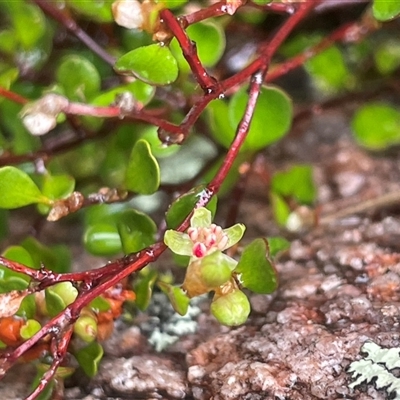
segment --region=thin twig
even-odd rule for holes
[[[55,20],[64,26],[68,30],[72,33],[83,43],[91,50],[101,58],[109,65],[114,66],[116,60],[112,56],[99,45],[81,28],[78,25],[73,18],[56,8],[50,1],[46,0],[31,0],[35,3],[48,15]]]

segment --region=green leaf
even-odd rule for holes
[[[132,209],[124,211],[120,214],[117,226],[121,241],[123,250],[125,254],[137,252],[154,243],[157,227],[153,220],[147,215],[139,211]]]
[[[87,346],[79,350],[75,355],[76,358],[79,364],[87,376],[93,377],[97,374],[100,362],[103,356],[104,352],[102,346],[98,342],[94,341]]]
[[[277,289],[278,283],[277,275],[273,265],[269,258],[268,243],[263,239],[259,238],[250,243],[243,251],[242,255],[235,270],[239,283],[244,287],[256,293],[266,294],[271,293]]]
[[[151,270],[145,275],[140,277],[140,278],[135,285],[134,290],[136,295],[136,299],[135,303],[139,309],[139,310],[144,311],[148,308],[151,298],[153,292],[153,288],[156,281],[157,281],[158,275],[157,271]]]
[[[400,65],[400,40],[394,37],[389,39],[388,39],[381,43],[375,48],[374,57],[375,63],[378,70],[381,74],[385,75],[390,74],[396,70]]]
[[[117,72],[129,75],[132,75],[147,83],[155,85],[166,85],[170,84],[176,80],[178,76],[178,67],[176,61],[168,47],[158,44],[154,44],[137,48],[125,54],[118,59],[114,67]]]
[[[125,185],[128,190],[141,194],[152,194],[157,191],[160,184],[160,170],[157,161],[153,155],[152,155],[150,146],[148,142],[140,138],[136,143],[132,150],[125,176]]]
[[[103,297],[101,296],[99,296],[97,297],[89,303],[89,307],[95,312],[97,313],[100,312],[105,312],[109,310],[110,310],[111,307],[109,302]]]
[[[49,316],[52,317],[56,316],[66,308],[66,305],[62,298],[59,294],[54,292],[50,288],[45,290],[46,309]]]
[[[37,316],[36,311],[37,307],[36,306],[35,294],[34,293],[32,294],[27,296],[23,299],[19,308],[16,314],[18,316],[25,319],[32,319],[36,317]]]
[[[273,258],[278,255],[278,254],[287,250],[290,248],[290,242],[283,237],[277,236],[275,237],[268,237],[267,239],[269,248],[269,252],[272,259]]]
[[[35,203],[51,204],[51,201],[41,193],[39,189],[29,176],[24,172],[12,166],[8,166],[0,168],[0,208],[14,209]]]
[[[7,89],[9,89],[12,83],[15,82],[19,75],[19,71],[18,68],[7,68],[6,70],[1,72],[0,75],[0,87]],[[4,99],[0,97],[0,102]],[[0,35],[0,39],[1,41],[1,37]]]
[[[78,0],[68,0],[66,3],[67,6],[73,8],[77,12],[82,15],[92,20],[103,23],[113,22],[113,18],[111,9],[111,5],[114,0],[84,0],[86,1]]]
[[[17,277],[9,277],[11,278],[4,279],[0,279],[0,292],[1,294],[11,292],[9,291],[16,290],[23,290],[27,288],[28,287],[28,283],[26,279],[24,279]]]
[[[66,174],[60,175],[55,175],[45,174],[44,177],[41,189],[42,193],[49,198],[53,200],[56,199],[62,199],[68,197],[73,191],[75,187],[75,179],[71,176]]]
[[[332,46],[316,55],[306,62],[305,66],[308,72],[312,75],[315,80],[317,85],[321,90],[328,91],[340,89],[346,87],[352,82],[352,78],[345,63],[343,55],[337,46]]]
[[[249,301],[247,297],[241,290],[236,290],[225,295],[219,297],[212,302],[210,308],[211,312],[218,321],[222,324],[228,326],[237,326],[245,323],[249,315],[251,310]]]
[[[177,313],[181,315],[185,315],[189,306],[190,300],[182,289],[181,287],[171,285],[161,281],[157,283],[160,288],[168,297],[174,309]]]
[[[174,154],[180,150],[181,146],[176,144],[168,146],[163,145],[158,136],[158,126],[148,126],[145,130],[140,133],[140,138],[146,140],[150,145],[152,154],[158,158],[163,158],[168,157]]]
[[[75,187],[75,179],[71,176],[66,174],[60,175],[54,175],[46,174],[43,178],[41,189],[42,194],[52,200],[55,200],[67,198],[73,191]],[[49,211],[49,207],[44,205],[39,205],[39,211],[45,214]]]
[[[78,290],[73,286],[71,282],[62,282],[52,286],[52,287],[47,290],[51,291],[51,292],[59,295],[63,301],[66,307],[67,306],[74,302],[77,297],[78,293]]]
[[[100,89],[101,79],[99,73],[94,65],[86,58],[80,55],[68,55],[63,58],[61,63],[56,70],[56,78],[57,80],[63,88],[66,96],[71,100],[84,102],[93,97],[98,93]]]
[[[392,19],[396,17],[400,14],[400,2],[397,0],[374,0],[372,9],[374,17],[380,21],[384,21]]]
[[[290,98],[281,89],[274,87],[262,87],[254,113],[248,135],[243,145],[241,151],[246,150],[257,151],[278,140],[286,134],[291,126],[292,118],[292,104]],[[242,88],[232,96],[228,110],[228,116],[232,129],[236,129],[243,116],[248,98],[248,94],[246,88]],[[232,143],[233,136],[230,141]]]
[[[44,15],[40,8],[34,4],[23,2],[15,2],[11,1],[6,3],[12,21],[16,36],[23,47],[26,50],[33,48],[41,37],[45,34],[46,28],[46,20]]]
[[[118,253],[122,250],[122,245],[120,235],[116,226],[113,224],[102,222],[100,222],[89,226],[85,231],[83,240],[85,248],[89,252],[94,255],[103,256],[107,256],[114,255]]]
[[[30,254],[26,249],[21,246],[9,246],[3,251],[2,256],[12,261],[15,261],[29,267],[34,268],[34,264],[33,260]],[[13,271],[10,269],[3,266],[0,270],[0,279],[7,279],[11,277],[17,277],[26,281],[31,279],[24,274]]]
[[[400,143],[400,113],[396,108],[383,104],[375,103],[371,103],[365,105],[358,109],[353,118],[351,124],[356,140],[364,147],[374,150],[380,150]]]
[[[273,192],[270,193],[270,197],[272,208],[273,214],[276,221],[280,226],[286,226],[286,223],[291,211],[289,206],[283,198],[279,195]]]
[[[41,329],[41,324],[37,321],[33,319],[28,319],[25,324],[21,327],[20,332],[22,339],[26,340],[30,338],[35,334]]]
[[[44,265],[46,268],[58,273],[67,272],[70,270],[71,259],[71,255],[69,250],[66,245],[57,245],[50,247],[45,246],[36,239],[32,237],[28,237],[20,244],[28,251],[32,258],[34,263],[33,268],[37,269],[42,267]]]
[[[200,60],[205,67],[212,67],[217,63],[223,54],[225,49],[226,41],[224,32],[220,24],[216,24],[213,22],[208,21],[206,22],[200,22],[189,26],[186,31],[190,39],[196,43],[196,49]],[[186,73],[190,71],[189,65],[183,56],[182,51],[176,38],[174,38],[171,43],[171,50],[177,61],[179,66],[179,70]]]
[[[188,0],[156,0],[156,3],[160,3],[161,2],[167,8],[172,9],[180,7],[185,4],[188,3]]]
[[[206,110],[208,111],[209,122],[211,126],[211,133],[214,138],[217,142],[223,146],[228,149],[230,146],[235,135],[235,128],[231,126],[231,124],[226,116],[228,115],[228,105],[226,101],[222,100],[213,100],[208,106]]]
[[[207,185],[200,185],[193,188],[189,191],[176,199],[171,205],[168,210],[166,214],[166,220],[168,228],[176,229],[180,225],[193,209],[197,202],[204,198],[208,198],[208,195],[205,189]],[[215,203],[213,204],[211,202],[207,204],[207,208],[211,210],[215,208]]]
[[[275,173],[272,178],[271,183],[271,190],[276,193],[285,197],[293,197],[302,204],[310,204],[315,200],[316,194],[316,188],[314,184],[312,166],[308,165],[296,165],[285,171]]]

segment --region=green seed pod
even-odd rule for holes
[[[96,319],[89,315],[84,315],[79,317],[74,326],[74,333],[80,337],[84,341],[89,343],[95,340],[97,336],[98,328]]]
[[[251,310],[249,301],[247,297],[241,290],[236,290],[225,295],[219,297],[211,303],[211,312],[218,321],[222,324],[228,326],[237,326],[242,324],[246,321]]]

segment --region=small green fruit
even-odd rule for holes
[[[242,324],[246,321],[251,310],[249,301],[246,296],[241,290],[236,290],[227,294],[217,298],[211,305],[211,312],[218,321],[222,324],[228,326],[237,326]]]
[[[202,262],[201,271],[200,275],[203,282],[207,287],[212,288],[220,286],[229,280],[231,277],[232,272],[228,265],[224,264],[220,265],[204,260]]]

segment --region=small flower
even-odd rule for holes
[[[176,254],[189,256],[193,259],[199,259],[211,254],[216,251],[223,251],[235,245],[243,236],[245,229],[244,224],[237,224],[227,229],[223,229],[219,226],[211,222],[211,212],[203,207],[195,210],[191,219],[191,223],[186,234],[172,230],[168,230],[165,234],[164,241],[167,246]]]

